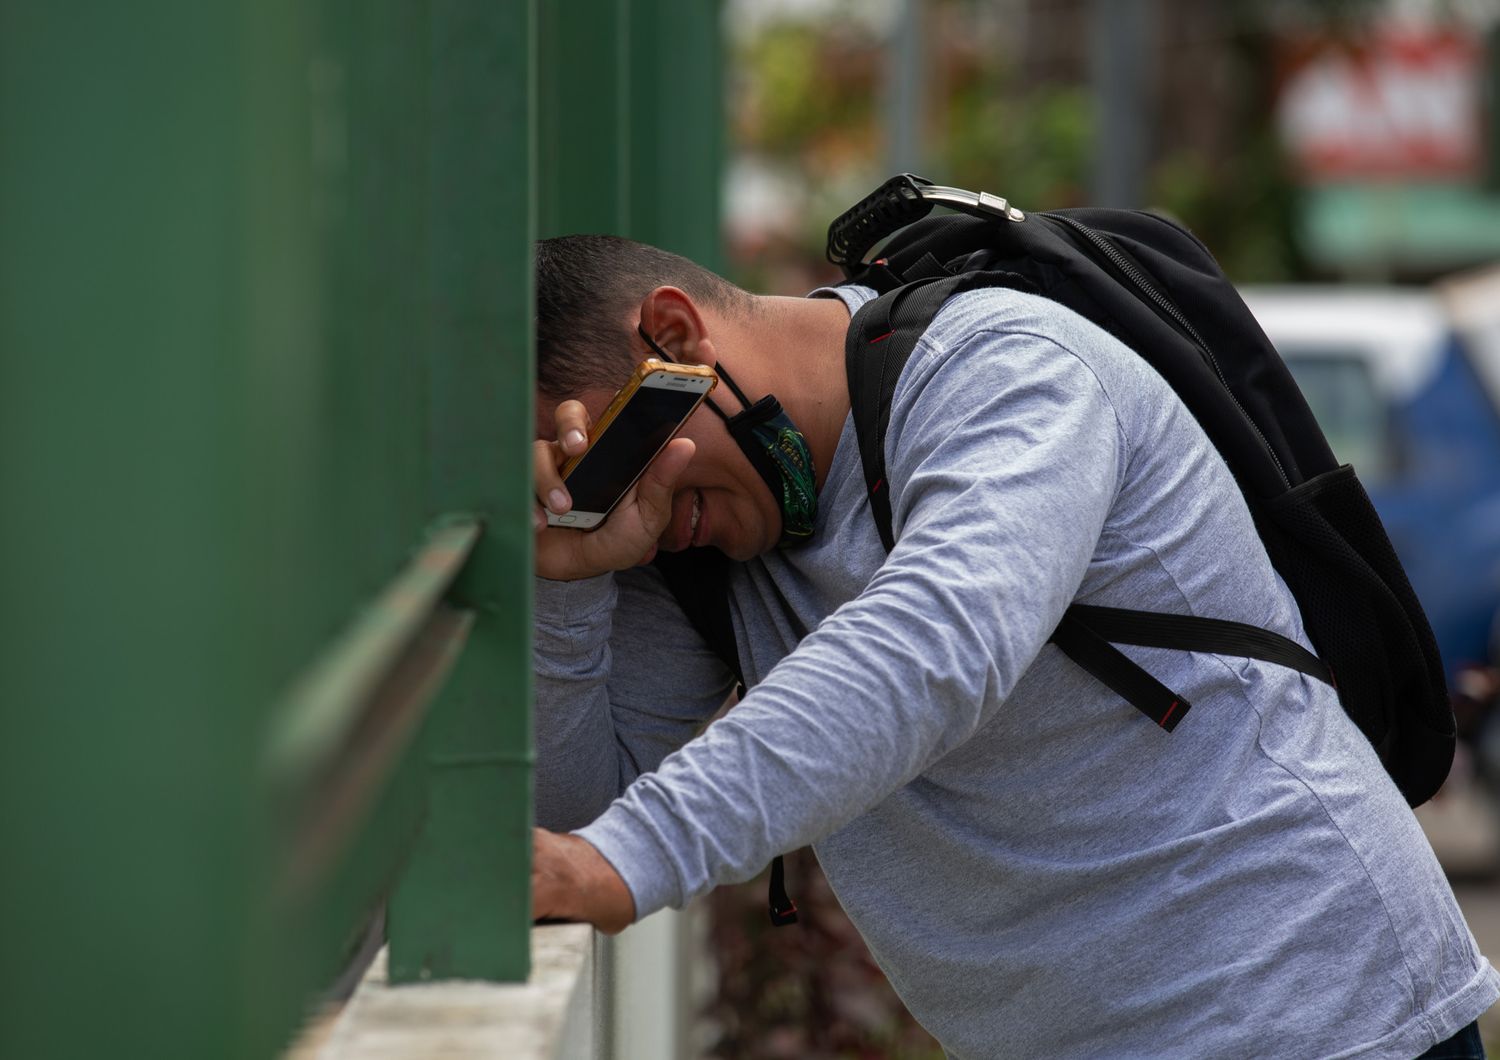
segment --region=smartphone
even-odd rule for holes
[[[668,363],[650,357],[639,365],[628,382],[619,390],[591,430],[587,451],[564,464],[561,475],[574,504],[569,512],[559,515],[547,511],[548,525],[588,530],[598,527],[654,459],[718,383],[714,370],[703,366]]]

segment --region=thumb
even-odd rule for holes
[[[670,517],[674,486],[691,461],[696,451],[696,445],[691,439],[678,438],[671,440],[643,474],[636,487],[636,502],[647,521],[659,529]]]

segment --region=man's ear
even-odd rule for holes
[[[689,294],[675,287],[664,286],[656,288],[644,297],[640,307],[640,323],[646,332],[675,359],[683,363],[714,366],[716,359],[703,314]]]

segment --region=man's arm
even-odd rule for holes
[[[538,825],[554,830],[569,830],[591,822],[640,775],[655,769],[666,756],[691,739],[730,694],[734,679],[687,621],[656,570],[644,567],[575,581],[536,580],[534,660],[536,712],[536,812]]]
[[[612,934],[622,930],[636,919],[632,898],[622,879],[592,845],[577,836],[556,834],[535,828],[531,871],[533,914],[536,918],[589,922],[602,931]]]
[[[729,674],[693,631],[655,571],[641,566],[654,556],[656,540],[670,518],[673,486],[695,452],[692,441],[678,438],[668,444],[599,529],[588,533],[548,526],[541,504],[560,514],[572,506],[558,468],[585,450],[589,411],[579,401],[562,401],[554,411],[556,441],[537,440],[533,448],[533,476],[539,499],[532,516],[537,530],[536,551],[534,662],[537,736],[536,821],[550,829],[573,829],[593,819],[637,776],[654,768],[666,754],[687,740],[728,696]]]
[[[970,736],[1005,698],[1043,646],[1081,582],[1124,471],[1124,443],[1111,405],[1087,365],[1048,339],[1022,335],[1001,339],[989,334],[962,356],[927,353],[916,369],[916,398],[898,399],[887,444],[898,545],[862,595],[837,610],[729,714],[627,791],[603,816],[580,832],[625,879],[638,915],[684,902],[719,883],[748,878],[776,854],[826,835],[878,803]]]

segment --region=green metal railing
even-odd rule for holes
[[[535,235],[598,229],[633,234],[716,264],[720,114],[717,4],[702,0],[144,1],[88,7],[0,0],[0,760],[1,1056],[264,1057],[275,1053],[384,901],[394,978],[523,978],[528,969],[530,805],[530,632],[531,243]]]

